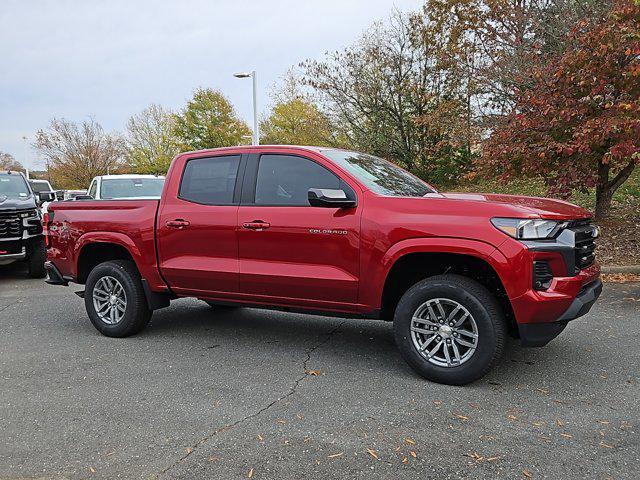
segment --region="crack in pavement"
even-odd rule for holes
[[[1,308],[0,309],[0,313],[1,313],[5,310],[14,305],[21,302],[21,298],[19,298],[13,302],[8,304]]]
[[[346,321],[344,320],[335,327],[323,335],[327,337],[305,351],[306,357],[302,363],[303,371],[303,375],[296,379],[289,391],[267,405],[254,412],[232,423],[223,426],[215,430],[210,434],[200,440],[187,449],[187,453],[178,459],[173,463],[159,472],[158,476],[164,475],[184,461],[199,448],[205,444],[213,437],[220,433],[231,429],[249,420],[254,419],[280,402],[295,394],[300,384],[303,380],[312,375],[308,371],[307,366],[313,352],[328,343],[331,338],[335,335]]]

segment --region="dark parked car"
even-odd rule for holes
[[[30,276],[36,278],[45,277],[45,243],[43,234],[42,219],[39,207],[42,203],[53,200],[55,192],[43,192],[35,194],[23,174],[19,172],[5,172],[0,172],[0,266],[19,261],[27,261]]]

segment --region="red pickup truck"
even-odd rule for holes
[[[543,346],[560,333],[569,321],[587,313],[601,292],[600,269],[593,256],[598,229],[591,224],[589,211],[559,200],[501,195],[442,193],[392,163],[370,155],[337,149],[289,146],[260,146],[216,149],[179,154],[171,164],[160,200],[93,200],[51,203],[46,221],[48,283],[68,285],[69,281],[85,285],[83,295],[89,319],[102,334],[121,338],[141,331],[155,311],[178,297],[196,297],[215,307],[248,306],[393,321],[395,339],[402,356],[419,374],[435,382],[463,385],[482,377],[501,356],[507,335],[518,337],[524,346]]]

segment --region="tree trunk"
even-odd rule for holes
[[[598,182],[596,186],[596,201],[595,216],[596,220],[602,220],[608,215],[611,205],[613,196],[616,191],[629,177],[635,168],[636,164],[634,159],[631,159],[629,163],[609,182],[610,165],[599,161],[598,170]]]
[[[613,192],[605,187],[607,186],[602,186],[599,184],[596,189],[596,195],[595,220],[601,220],[605,218],[608,214],[612,203]]]

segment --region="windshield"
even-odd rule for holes
[[[132,198],[147,197],[160,197],[163,188],[164,178],[121,178],[117,179],[103,179],[101,186],[100,198],[105,199]]]
[[[4,196],[16,198],[25,198],[29,196],[30,192],[27,184],[21,175],[11,174],[0,175],[0,197]]]
[[[375,193],[388,196],[421,197],[435,192],[428,184],[396,165],[383,159],[362,153],[340,150],[323,150],[322,153],[350,173]]]
[[[51,190],[48,183],[46,182],[29,181],[29,185],[30,184],[32,189],[35,193],[52,191]]]

